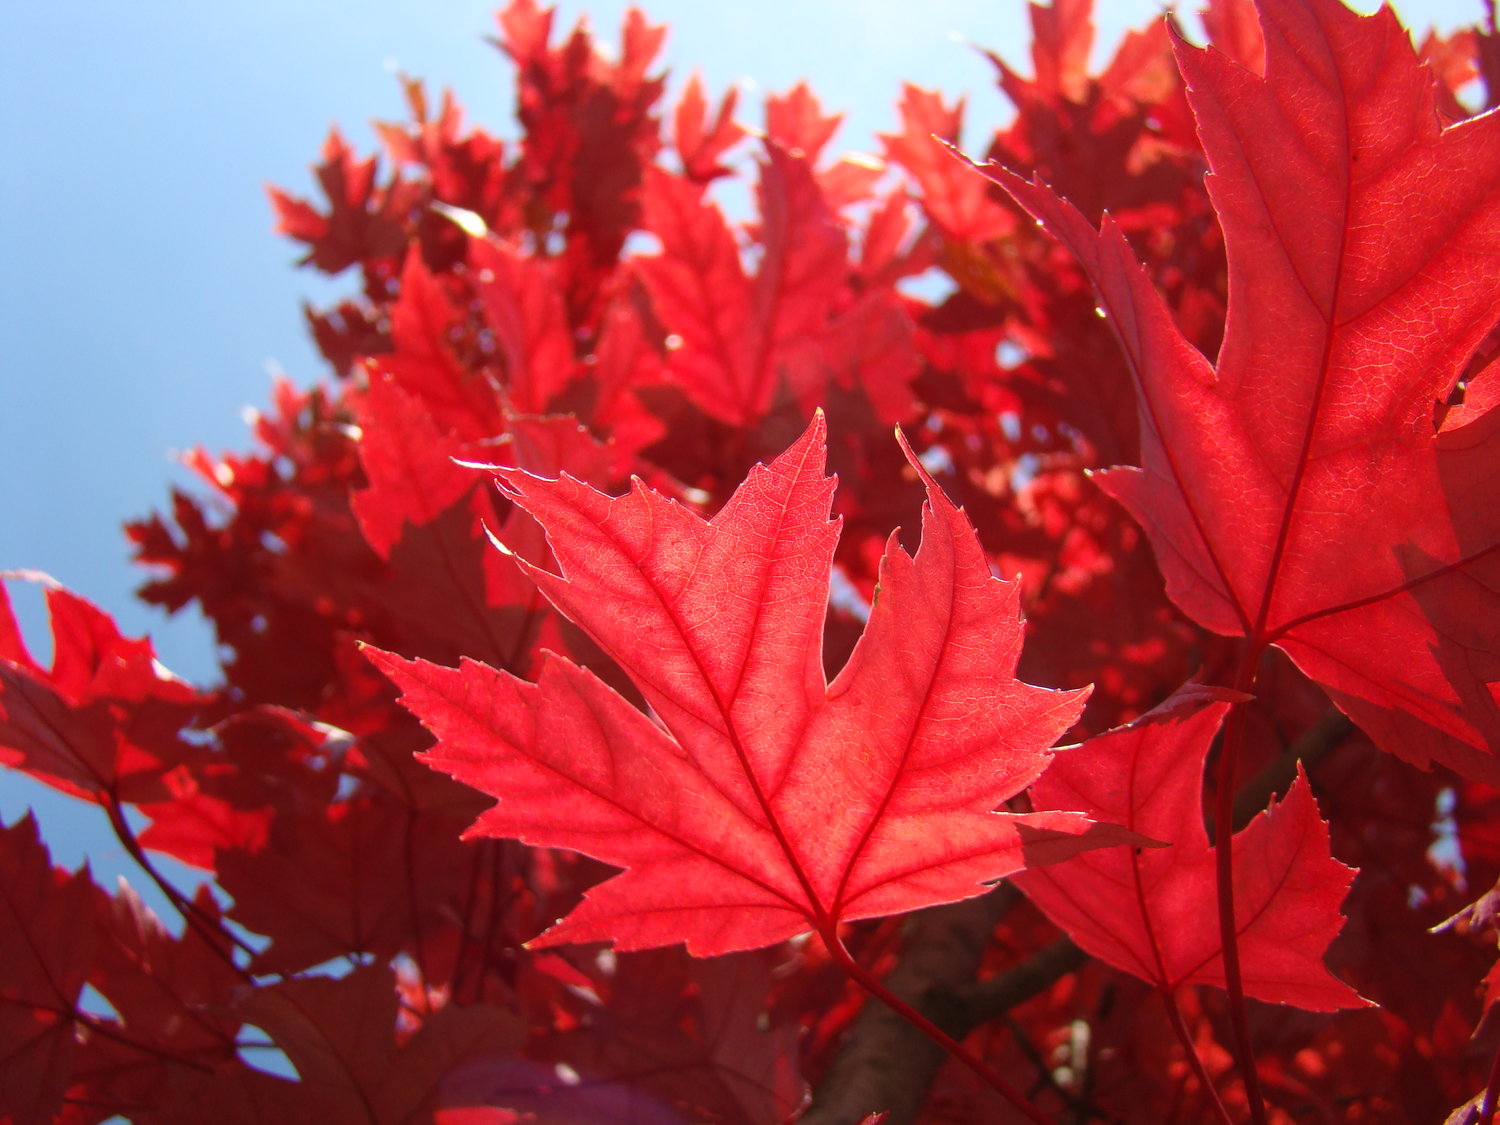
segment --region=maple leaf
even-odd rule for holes
[[[1167,991],[1195,983],[1224,987],[1220,937],[1216,923],[1215,857],[1201,819],[1203,766],[1211,742],[1236,694],[1190,684],[1136,723],[1099,736],[1063,754],[1030,791],[1034,808],[1078,808],[1174,846],[1156,852],[1121,849],[1078,856],[1064,865],[1016,875],[1017,885],[1084,950]],[[1246,995],[1318,1011],[1361,1006],[1360,997],[1328,972],[1321,960],[1344,920],[1336,909],[1354,873],[1329,855],[1328,829],[1319,815],[1305,775],[1300,772],[1286,798],[1235,834],[1237,934]]]
[[[1184,338],[1112,219],[1098,230],[1043,186],[993,166],[985,170],[1072,250],[1092,279],[1133,369],[1140,394],[1143,466],[1105,473],[1102,485],[1138,518],[1153,542],[1174,602],[1206,628],[1282,648],[1382,747],[1424,768],[1435,760],[1491,785],[1500,782],[1500,644],[1500,447],[1493,440],[1497,378],[1492,368],[1460,384],[1467,362],[1500,317],[1500,296],[1487,267],[1500,243],[1500,119],[1492,114],[1443,128],[1431,80],[1390,11],[1363,18],[1328,0],[1261,0],[1266,72],[1257,75],[1213,51],[1176,46],[1210,168],[1209,190],[1224,231],[1230,270],[1230,301],[1224,344],[1214,365]]]
[[[373,650],[369,654],[439,741],[424,760],[500,800],[469,832],[573,849],[628,869],[588,893],[584,903],[533,945],[609,939],[624,950],[685,942],[691,953],[709,955],[767,945],[813,928],[830,939],[839,921],[896,913],[984,893],[985,883],[1031,864],[1138,837],[1070,813],[1011,814],[992,811],[1035,779],[1051,760],[1047,746],[1076,719],[1087,693],[1044,691],[1013,679],[1022,639],[1017,586],[992,577],[971,526],[912,458],[927,487],[921,548],[913,558],[891,540],[881,567],[880,590],[863,636],[841,674],[827,685],[820,662],[837,521],[828,520],[834,482],[824,476],[825,426],[820,412],[798,442],[769,465],[758,467],[711,522],[636,484],[628,495],[612,499],[567,477],[549,481],[514,470],[498,470],[502,489],[545,528],[561,573],[522,564],[544,593],[628,672],[657,722],[570,662],[547,654],[535,685],[467,660],[454,670]]]
[[[370,307],[345,299],[334,307],[319,311],[304,301],[303,314],[311,336],[319,352],[337,374],[346,378],[353,372],[359,359],[389,351],[391,344],[387,330],[377,313]]]
[[[732,87],[721,102],[711,128],[707,123],[707,103],[700,75],[694,73],[689,79],[680,99],[674,115],[675,144],[686,176],[696,182],[703,183],[733,172],[720,161],[723,156],[746,135],[746,130],[733,119],[738,90]]]
[[[453,343],[458,314],[443,279],[430,272],[417,254],[408,254],[401,271],[398,297],[389,308],[391,348],[378,359],[379,370],[392,377],[402,390],[420,401],[441,429],[451,430],[464,440],[480,440],[503,430],[503,402],[491,372],[472,370],[460,360]]]
[[[474,239],[469,249],[469,264],[475,278],[475,295],[483,309],[486,326],[493,334],[496,349],[502,358],[505,383],[516,408],[523,412],[543,413],[548,403],[574,373],[572,336],[560,289],[546,263],[517,253],[489,239]]]
[[[483,443],[463,443],[441,429],[423,405],[378,371],[372,371],[363,393],[350,397],[360,429],[359,455],[369,487],[352,492],[349,503],[367,542],[389,565],[362,582],[356,575],[343,576],[335,599],[349,597],[385,644],[434,660],[455,660],[461,654],[523,672],[537,644],[565,647],[556,618],[534,586],[509,557],[489,549],[488,529],[497,529],[520,555],[546,558],[541,532],[526,513],[505,510],[487,479],[455,461],[501,457],[534,472],[555,473],[566,468],[577,478],[600,484],[609,478],[613,452],[600,445],[570,417],[505,415],[505,434]],[[415,773],[433,776],[419,765]]]
[[[107,796],[134,801],[163,797],[163,774],[195,754],[179,734],[207,700],[156,662],[150,641],[125,638],[107,613],[41,575],[21,575],[45,584],[54,650],[50,669],[43,669],[29,654],[19,632],[4,584],[0,580],[0,764],[19,768],[65,792],[91,800],[105,800]]]
[[[69,1096],[71,1101],[82,1085],[92,1105],[121,1107],[165,1106],[183,1081],[208,1072],[241,1069],[236,1034],[241,1026],[230,1005],[247,980],[235,967],[230,942],[218,925],[220,912],[212,893],[205,884],[194,897],[193,909],[201,924],[188,924],[176,938],[127,885],[112,897],[92,887],[96,917],[94,954],[87,979],[113,1010],[114,1019],[94,1015],[82,1029]]]
[[[432,199],[480,215],[488,224],[495,225],[506,218],[504,144],[478,128],[461,135],[464,115],[451,91],[444,91],[436,117],[431,114],[424,84],[417,79],[403,79],[403,89],[412,120],[410,126],[376,122],[374,126],[395,166],[416,165],[429,179]],[[428,214],[442,222],[442,213],[429,210]]]
[[[120,1025],[139,1037],[158,1036],[157,1047],[200,1057],[232,1055],[237,1021],[231,1013],[211,1009],[228,1001],[245,980],[235,969],[230,941],[212,926],[188,926],[176,938],[131,888],[123,885],[113,897],[96,890],[94,906],[98,916],[97,948],[88,980],[109,1001]],[[197,891],[193,904],[200,918],[217,924],[221,912],[206,884]],[[163,1011],[173,1012],[175,1019],[161,1020]]]
[[[763,254],[752,275],[747,273],[732,229],[700,184],[648,168],[643,193],[643,224],[661,240],[662,253],[636,258],[636,266],[662,323],[677,340],[668,360],[668,374],[708,415],[733,426],[754,429],[770,411],[783,382],[808,412],[836,386],[865,393],[884,422],[896,422],[910,413],[908,383],[913,373],[909,320],[892,291],[876,289],[855,298],[849,290],[849,240],[833,204],[816,175],[810,158],[767,138],[757,195],[761,220],[756,231]],[[816,121],[800,127],[818,133]]]
[[[842,122],[844,114],[825,114],[816,96],[806,82],[800,82],[785,95],[769,95],[766,101],[766,134],[788,150],[799,152],[814,165]]]
[[[474,489],[475,476],[455,463],[452,453],[458,446],[424,409],[424,404],[404,391],[391,377],[373,372],[362,395],[354,401],[355,416],[360,426],[359,453],[367,484],[351,492],[350,505],[366,541],[382,558],[389,560],[406,527],[423,527],[436,521],[440,515]],[[476,506],[475,519],[495,518],[492,506]]]
[[[220,1116],[212,1107],[224,1098],[231,1107],[243,1100],[261,1101],[258,1113],[245,1114],[243,1120],[360,1121],[381,1125],[430,1120],[443,1107],[464,1104],[449,1095],[450,1075],[466,1068],[491,1066],[512,1054],[525,1035],[515,1016],[490,1006],[446,1007],[419,1015],[420,1027],[402,1035],[394,972],[386,965],[362,965],[341,978],[299,977],[248,991],[234,1013],[265,1031],[296,1068],[300,1081],[294,1085],[243,1068],[183,1076],[171,1100],[168,1121],[191,1121]],[[286,1106],[296,1111],[288,1119]]]
[[[501,33],[497,43],[517,65],[517,114],[524,131],[513,177],[535,196],[526,219],[538,238],[554,231],[565,235],[564,262],[576,321],[591,321],[591,309],[637,218],[641,176],[661,146],[655,106],[664,88],[664,78],[647,75],[664,41],[666,27],[648,24],[641,12],[631,8],[624,17],[619,52],[607,52],[593,40],[582,21],[557,47],[549,46],[554,10],[541,10],[533,0],[515,0],[497,15]]]
[[[376,796],[329,803],[326,808],[308,807],[278,818],[272,825],[267,847],[256,853],[227,851],[218,859],[219,883],[236,901],[230,917],[248,929],[272,939],[251,963],[252,972],[300,973],[351,950],[391,955],[439,916],[461,874],[462,847],[453,837],[454,825],[434,816],[416,820],[394,801]],[[420,881],[397,876],[417,865],[427,873]]]
[[[322,148],[323,162],[314,169],[330,204],[327,215],[274,187],[268,191],[278,217],[278,231],[311,247],[300,263],[311,264],[324,273],[335,274],[366,259],[397,256],[406,242],[402,218],[415,200],[413,186],[394,179],[384,187],[376,186],[377,160],[373,157],[360,162],[336,129],[331,131]]]
[[[956,242],[984,242],[1009,234],[1017,224],[1016,216],[991,197],[991,189],[979,178],[965,174],[962,166],[945,157],[943,141],[958,143],[964,108],[962,98],[951,108],[945,106],[939,93],[906,84],[898,107],[904,128],[901,133],[881,134],[879,138],[888,159],[904,168],[921,189],[924,216],[938,228],[946,239]]]

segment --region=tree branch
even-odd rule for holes
[[[883,983],[953,1038],[960,1040],[981,1024],[1042,991],[1087,960],[1085,955],[1065,937],[1003,974],[977,983],[974,978],[998,920],[1021,899],[1020,893],[1007,883],[990,895],[916,913],[908,922],[900,962]],[[920,1032],[877,1001],[867,1003],[799,1125],[857,1125],[870,1111],[887,1110],[886,1125],[909,1125],[916,1121],[928,1089],[947,1056]]]
[[[1297,762],[1301,761],[1309,769],[1346,739],[1356,727],[1342,712],[1332,708],[1298,739],[1284,748],[1281,754],[1245,783],[1235,795],[1233,817],[1236,832],[1267,807],[1273,795],[1285,792],[1295,778]]]

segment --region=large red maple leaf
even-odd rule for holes
[[[575,664],[548,654],[535,685],[469,661],[454,670],[377,651],[371,656],[402,689],[404,701],[439,738],[425,760],[499,800],[470,831],[581,851],[628,870],[599,886],[538,944],[605,939],[632,950],[682,942],[695,954],[709,955],[766,945],[811,929],[831,938],[839,921],[895,913],[981,894],[987,881],[1096,846],[1141,838],[1071,813],[1008,814],[993,811],[1040,775],[1050,759],[1049,744],[1077,718],[1087,692],[1050,692],[1013,679],[1022,639],[1017,585],[993,578],[970,524],[917,465],[928,489],[920,551],[912,558],[891,537],[869,623],[849,662],[830,685],[820,662],[837,521],[828,520],[834,481],[824,476],[825,428],[821,412],[801,438],[768,466],[758,466],[718,515],[708,522],[637,483],[628,495],[612,499],[568,477],[548,481],[514,469],[496,470],[503,490],[546,529],[560,573],[522,564],[544,593],[628,672],[650,708],[650,717]]]
[[[1259,0],[1266,49],[1263,76],[1215,51],[1176,46],[1211,173],[1207,184],[1225,235],[1230,275],[1226,333],[1214,365],[1186,340],[1112,219],[1098,230],[1048,189],[995,167],[986,171],[1068,246],[1091,276],[1133,368],[1140,392],[1142,468],[1112,470],[1103,483],[1146,527],[1176,603],[1208,629],[1281,647],[1385,748],[1422,767],[1436,760],[1479,780],[1500,783],[1500,628],[1500,447],[1494,440],[1497,377],[1493,368],[1463,382],[1469,359],[1500,317],[1493,265],[1500,250],[1500,118],[1492,114],[1443,127],[1431,79],[1390,10],[1361,18],[1332,0]]]

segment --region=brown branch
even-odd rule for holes
[[[990,895],[913,914],[907,925],[900,961],[883,983],[953,1038],[960,1040],[981,1024],[1042,991],[1086,959],[1066,938],[999,976],[980,982],[973,981],[998,920],[1020,900],[1019,892],[1007,884]],[[879,1002],[867,1003],[799,1125],[856,1125],[871,1111],[887,1110],[886,1125],[909,1125],[916,1120],[930,1084],[947,1057],[930,1040]]]
[[[937,1046],[883,1004],[867,1002],[799,1125],[857,1125],[870,1111],[888,1110],[887,1125],[903,1125],[914,1120],[934,1075],[947,1056]],[[1015,904],[1019,894],[1007,885],[993,894],[919,912],[907,922],[899,965],[883,981],[887,987],[953,1035],[952,1016],[933,1003],[933,992],[940,988],[952,989],[972,980],[998,919]]]
[[[949,998],[963,1023],[967,1025],[966,1033],[986,1022],[1001,1017],[1020,1004],[1040,994],[1061,978],[1082,967],[1089,957],[1067,937],[1061,937],[1004,973],[971,983],[953,992]]]
[[[1354,724],[1340,711],[1332,708],[1297,740],[1284,748],[1279,756],[1264,767],[1235,794],[1233,817],[1235,831],[1241,829],[1256,815],[1265,809],[1273,795],[1283,794],[1296,776],[1296,766],[1300,760],[1309,769],[1344,741],[1355,729]]]

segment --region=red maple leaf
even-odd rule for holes
[[[753,273],[746,272],[734,231],[700,184],[649,168],[643,191],[643,223],[661,241],[662,253],[638,258],[636,264],[658,317],[674,338],[667,368],[669,375],[703,411],[728,425],[753,428],[770,411],[784,385],[808,412],[837,388],[863,391],[884,421],[895,422],[910,413],[908,383],[913,373],[909,320],[892,291],[874,290],[857,297],[849,286],[848,235],[808,155],[767,138],[757,197],[761,220],[754,230],[763,253]],[[803,120],[800,109],[796,118],[811,144],[826,123]]]
[[[474,239],[469,248],[469,264],[475,278],[475,295],[483,310],[485,325],[492,332],[504,375],[504,382],[515,408],[525,412],[543,413],[550,401],[574,374],[573,342],[561,289],[557,286],[555,273],[543,261],[522,255],[490,239]]]
[[[505,196],[505,146],[480,128],[463,132],[463,113],[451,91],[443,91],[437,113],[433,115],[423,82],[405,77],[401,82],[412,121],[408,124],[376,122],[374,127],[396,167],[412,167],[429,179],[432,199],[477,214],[490,226],[507,225],[510,202]],[[447,227],[454,228],[441,213],[428,212]]]
[[[993,578],[970,524],[912,460],[928,487],[921,549],[911,558],[892,539],[882,564],[879,593],[863,636],[842,673],[827,685],[820,654],[838,521],[828,520],[834,482],[824,476],[825,426],[820,412],[800,440],[768,466],[759,466],[709,523],[640,485],[614,500],[566,476],[549,481],[515,470],[498,470],[503,490],[546,528],[561,574],[522,564],[548,597],[629,673],[656,721],[569,661],[548,654],[535,685],[467,660],[456,670],[373,651],[372,658],[403,690],[403,700],[439,738],[426,761],[500,800],[469,832],[582,851],[628,870],[589,892],[584,903],[534,945],[608,939],[629,950],[685,942],[693,954],[710,955],[769,944],[813,928],[829,939],[840,921],[895,913],[981,894],[989,880],[1093,847],[1140,838],[1071,813],[1011,814],[992,811],[1035,779],[1050,761],[1049,744],[1078,717],[1086,692],[1048,692],[1013,679],[1022,639],[1017,586]]]
[[[1046,188],[994,167],[986,171],[1067,245],[1091,276],[1134,371],[1140,393],[1142,469],[1112,469],[1103,485],[1136,516],[1152,540],[1174,601],[1201,624],[1221,633],[1279,646],[1385,749],[1423,767],[1435,760],[1492,785],[1500,780],[1500,651],[1493,623],[1500,608],[1500,446],[1493,441],[1497,378],[1492,368],[1462,382],[1468,360],[1500,318],[1500,297],[1489,267],[1500,240],[1500,119],[1490,114],[1445,128],[1426,72],[1390,11],[1360,18],[1332,0],[1260,0],[1266,45],[1263,77],[1214,52],[1176,45],[1212,174],[1208,186],[1224,230],[1230,269],[1230,304],[1224,342],[1215,365],[1187,341],[1112,219],[1098,230]]]
[[[367,259],[398,256],[405,244],[404,216],[416,199],[413,187],[395,178],[383,187],[377,185],[377,160],[373,157],[360,162],[335,128],[323,145],[323,162],[314,169],[330,206],[326,214],[274,187],[268,191],[278,217],[278,231],[310,246],[301,263],[311,265],[332,275]]]
[[[964,108],[962,98],[950,109],[939,93],[906,84],[898,108],[902,121],[902,132],[879,135],[887,158],[905,169],[921,189],[925,217],[950,241],[980,243],[1009,234],[1018,223],[1013,213],[991,198],[992,189],[945,156],[943,141],[958,143]]]
[[[144,802],[166,796],[163,775],[195,754],[180,733],[206,701],[194,688],[171,675],[156,661],[150,641],[124,638],[110,615],[41,575],[23,575],[44,582],[53,635],[53,656],[50,669],[44,669],[32,659],[20,635],[4,585],[0,581],[0,764],[23,770],[65,792],[90,800],[120,799]]]
[[[458,313],[445,281],[428,270],[418,254],[407,256],[401,271],[398,297],[389,309],[391,348],[377,360],[380,371],[390,376],[405,393],[419,400],[441,429],[452,431],[464,440],[480,440],[503,430],[503,401],[491,372],[466,368],[455,345],[455,334],[459,332]]]
[[[689,79],[680,99],[674,115],[675,144],[687,178],[702,183],[733,173],[720,159],[746,135],[746,130],[733,119],[739,90],[731,89],[722,100],[711,127],[707,122],[708,106],[700,76],[695,72]]]
[[[1100,736],[1062,754],[1030,791],[1034,807],[1079,809],[1174,846],[1158,851],[1119,849],[1079,856],[1065,864],[1016,876],[1019,887],[1085,950],[1168,991],[1190,984],[1224,985],[1220,938],[1216,924],[1215,857],[1201,818],[1203,761],[1234,695],[1191,684],[1136,723]],[[1305,775],[1300,772],[1286,798],[1235,834],[1237,934],[1246,995],[1320,1011],[1361,1005],[1358,995],[1328,972],[1321,961],[1343,921],[1337,909],[1353,873],[1329,854],[1328,829],[1320,817]]]

